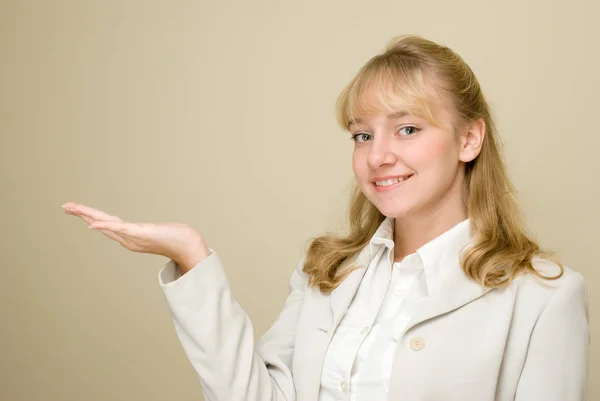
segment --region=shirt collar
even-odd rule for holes
[[[394,222],[394,218],[386,217],[380,225],[372,237],[369,246],[370,246],[371,258],[373,257],[379,248],[378,244],[379,245],[385,245],[388,249],[392,249],[394,245],[393,236]]]
[[[420,247],[415,251],[422,262],[429,291],[434,290],[438,287],[440,283],[451,269],[460,268],[460,253],[463,247],[469,243],[471,235],[470,230],[470,219],[467,218]],[[386,217],[382,222],[371,239],[369,244],[372,258],[383,244],[390,252],[394,246],[393,236],[394,222],[394,218]],[[393,260],[391,256],[389,260]]]
[[[469,243],[470,239],[470,219],[467,218],[422,246],[416,251],[423,263],[426,278],[429,291],[439,288],[440,283],[445,279],[447,275],[461,268],[460,259],[460,253],[463,247]]]

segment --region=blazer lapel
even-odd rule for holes
[[[461,257],[473,244],[473,235],[471,222],[468,218],[419,248],[416,252],[422,261],[429,294],[414,314],[406,327],[406,331],[425,321],[450,312],[459,308],[477,299],[486,293],[491,289],[486,289],[466,276],[461,264]]]
[[[461,238],[456,243],[433,255],[424,255],[425,259],[424,263],[436,264],[440,276],[439,281],[435,287],[431,289],[430,294],[410,320],[408,325],[406,331],[418,324],[438,316],[448,313],[461,307],[479,298],[491,290],[490,288],[484,288],[478,283],[470,279],[465,273],[461,265],[460,260],[461,248],[465,249],[472,245],[469,237],[466,237],[469,231],[464,230]]]
[[[367,246],[360,251],[358,255],[345,262],[341,268],[359,265],[330,293],[324,294],[317,288],[311,288],[312,294],[306,301],[310,303],[311,319],[315,327],[324,332],[332,334],[336,329],[347,310],[351,301],[356,293],[369,264],[371,256],[369,246]]]
[[[305,300],[310,322],[309,331],[304,332],[307,339],[303,344],[306,349],[302,356],[301,373],[294,373],[299,387],[297,391],[298,401],[308,401],[317,400],[319,396],[320,387],[323,364],[326,352],[331,338],[332,312],[330,306],[330,294],[324,294],[317,288],[310,288],[311,294]]]
[[[429,296],[413,316],[406,327],[406,331],[419,324],[428,320],[455,310],[479,298],[491,290],[488,288],[484,289],[477,283],[469,279],[462,270],[453,272],[452,277],[449,278],[438,291]]]
[[[332,314],[332,320],[330,330],[333,333],[341,321],[355,295],[369,265],[372,258],[369,244],[367,244],[353,261],[348,264],[354,265],[358,264],[359,267],[352,271],[331,293],[329,297]]]
[[[357,256],[349,260],[347,265],[360,265],[357,269],[353,271],[329,294],[324,294],[317,288],[311,288],[312,293],[309,298],[311,314],[311,319],[314,323],[315,331],[311,338],[311,367],[303,373],[307,384],[303,392],[306,396],[306,400],[318,400],[324,358],[333,334],[339,324],[358,288],[370,261],[370,249],[367,245]]]

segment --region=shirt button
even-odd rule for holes
[[[425,344],[424,339],[420,337],[412,337],[410,341],[410,347],[415,351],[419,351],[423,349]]]
[[[368,333],[369,329],[369,327],[364,327],[360,332],[361,335],[366,335]]]
[[[340,385],[340,389],[345,393],[348,389],[348,383],[346,381],[342,381]]]

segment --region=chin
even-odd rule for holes
[[[394,218],[402,218],[410,215],[411,209],[410,207],[397,204],[387,204],[383,205],[374,203],[378,209],[384,216]]]

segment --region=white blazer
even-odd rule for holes
[[[480,285],[467,278],[455,257],[441,255],[447,273],[436,294],[432,293],[411,320],[395,353],[389,392],[389,401],[578,401],[586,399],[589,337],[587,294],[582,275],[566,267],[564,275],[558,280],[543,282],[532,275],[518,277],[508,288],[482,291]],[[323,361],[330,340],[358,287],[371,258],[369,245],[352,259],[362,267],[354,271],[329,295],[307,285],[307,276],[302,270],[304,254],[291,277],[289,295],[278,318],[255,345],[252,325],[247,315],[233,297],[224,268],[216,252],[210,248],[211,254],[183,276],[179,275],[174,261],[169,260],[158,274],[159,284],[166,298],[180,342],[199,378],[207,401],[318,401]],[[554,275],[559,267],[538,257],[533,265],[545,275]]]

